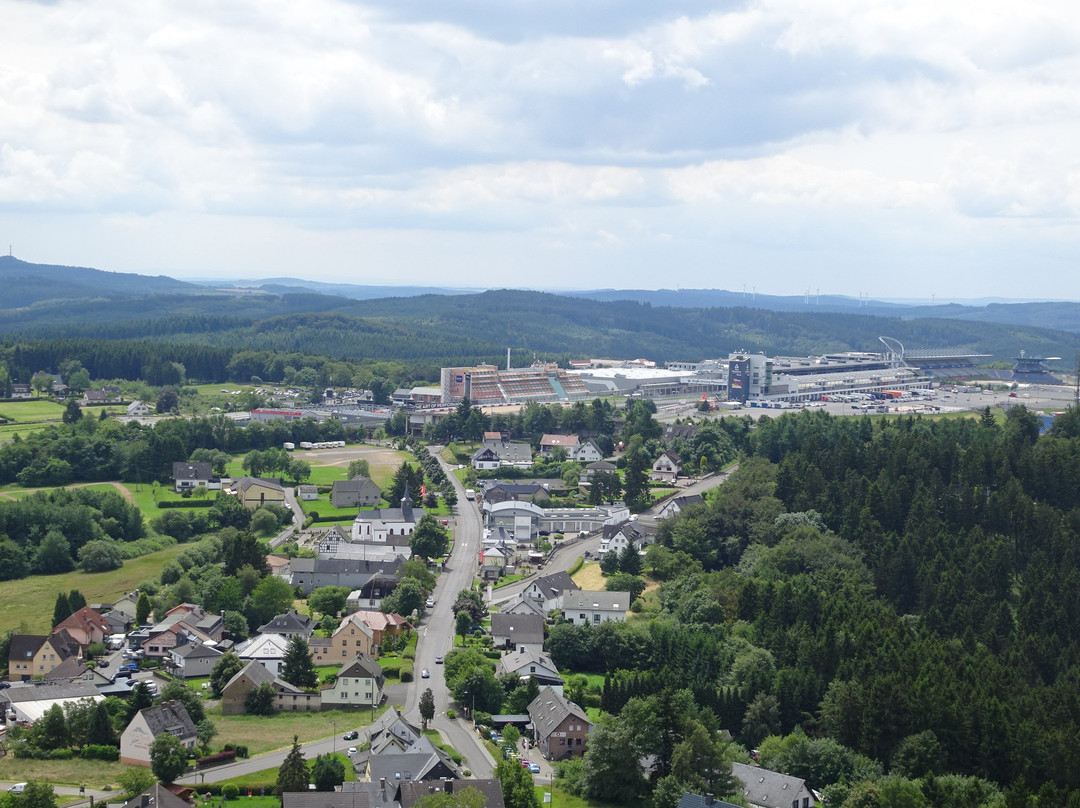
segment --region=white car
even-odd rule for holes
[[[356,754],[357,750],[357,747],[352,746],[354,747],[349,747],[348,752],[348,754],[350,757]]]
[[[24,792],[28,784],[27,782],[19,782],[9,787],[8,791],[13,794],[20,795]]]
[[[428,597],[426,601],[426,607],[428,608],[432,608],[435,604],[434,598],[432,597]]]

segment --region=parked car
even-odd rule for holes
[[[109,667],[109,662],[107,659],[103,659],[98,663],[97,668],[104,669]]]
[[[542,771],[540,767],[537,763],[530,762],[528,766],[529,772],[533,774],[538,774]]]
[[[421,670],[421,677],[426,679],[430,677],[429,669],[425,668]]]
[[[435,604],[434,598],[432,597],[428,597],[426,601],[426,607],[428,608],[432,608]]]
[[[11,787],[7,788],[9,792],[17,795],[21,795],[29,784],[25,782],[14,783]]]
[[[435,660],[435,664],[443,664],[443,656],[436,656]]]
[[[354,747],[349,747],[348,752],[348,753],[350,757],[356,754],[358,748]]]

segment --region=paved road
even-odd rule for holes
[[[451,720],[446,717],[445,710],[451,706],[460,717],[463,712],[461,705],[454,704],[446,688],[443,666],[435,664],[435,657],[445,655],[452,647],[455,617],[452,611],[452,605],[457,593],[471,585],[478,571],[479,550],[482,538],[482,524],[479,512],[474,503],[465,498],[464,488],[453,474],[451,469],[438,455],[439,447],[431,447],[430,451],[436,456],[454,487],[458,502],[452,524],[455,539],[453,549],[435,590],[435,607],[429,610],[421,628],[416,650],[415,666],[417,678],[406,702],[405,717],[419,724],[419,695],[428,687],[432,688],[436,710],[431,726],[441,732],[448,742],[465,757],[465,767],[476,777],[490,777],[494,767],[494,761],[471,728],[471,724],[462,718]],[[420,679],[420,671],[426,667],[430,672],[430,679]]]
[[[602,536],[597,534],[573,543],[565,543],[557,548],[550,561],[546,562],[541,570],[526,578],[493,591],[489,604],[493,608],[523,592],[535,577],[546,575],[561,571],[567,571],[586,550],[594,556],[598,555]],[[735,464],[719,473],[696,480],[681,488],[679,496],[698,494],[703,494],[726,481],[739,465]],[[643,526],[653,528],[657,525],[656,514],[667,500],[639,514],[639,520]]]

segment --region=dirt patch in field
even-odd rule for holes
[[[605,588],[605,581],[599,563],[594,562],[586,564],[576,573],[571,577],[574,581],[582,590],[593,591],[603,591]]]

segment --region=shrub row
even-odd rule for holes
[[[414,667],[412,661],[406,661],[400,666],[399,673],[400,681],[404,683],[413,681],[414,677]]]
[[[204,499],[185,499],[181,500],[165,500],[157,503],[158,508],[162,509],[177,508],[211,508],[214,504],[214,500]]]
[[[77,757],[90,760],[115,761],[119,759],[119,748],[106,745],[93,745],[84,747],[78,751],[69,748],[50,750],[43,750],[26,743],[14,745],[13,753],[15,758],[45,760],[71,760]]]

